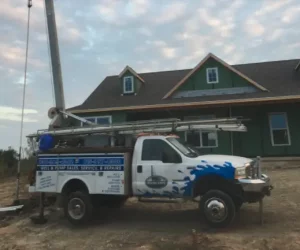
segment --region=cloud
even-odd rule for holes
[[[32,83],[33,81],[33,75],[31,73],[27,73],[26,80],[26,85]],[[17,84],[24,85],[25,79],[24,80],[24,75],[23,75],[19,77],[18,77],[16,81],[13,83]]]
[[[233,53],[233,52],[236,48],[236,46],[232,44],[230,45],[226,45],[224,48],[224,52],[225,54],[229,54]]]
[[[213,27],[217,27],[221,25],[221,20],[218,19],[209,13],[207,9],[205,8],[200,8],[196,11],[198,12],[199,16],[202,21],[203,22],[209,26]]]
[[[126,12],[127,16],[134,18],[137,18],[145,14],[148,10],[150,6],[150,0],[132,0],[127,4],[126,8]]]
[[[114,2],[112,0],[111,2],[113,3],[107,4],[103,4],[99,6],[98,7],[97,9],[101,19],[106,22],[108,23],[119,24],[118,17],[116,10],[116,6]]]
[[[102,0],[100,4],[96,6],[96,12],[101,20],[106,23],[112,25],[118,26],[122,26],[126,25],[129,21],[135,20],[144,16],[148,11],[151,5],[151,0],[140,0],[122,1],[118,1]]]
[[[204,6],[210,8],[216,7],[217,5],[217,4],[215,0],[204,0],[203,3]]]
[[[168,47],[164,47],[161,49],[162,55],[166,58],[171,59],[176,57],[176,50],[177,49]]]
[[[77,28],[80,27],[75,23],[73,19],[67,19],[64,15],[57,11],[55,15],[57,28],[58,30],[59,38],[64,41],[73,43],[78,41],[82,39],[81,31]]]
[[[26,23],[27,21],[27,9],[24,4],[23,6],[17,5],[16,7],[15,2],[13,5],[12,1],[7,0],[3,0],[1,1],[0,16],[3,18],[20,22]]]
[[[231,37],[233,32],[236,27],[236,21],[234,18],[236,14],[240,10],[244,3],[244,1],[240,0],[233,0],[229,6],[226,1],[225,3],[219,2],[220,6],[219,7],[223,11],[217,11],[208,4],[211,7],[207,7],[207,4],[201,5],[200,9],[199,7],[189,15],[187,19],[184,23],[185,30],[184,33],[184,37],[192,37],[196,33],[210,33],[215,36],[224,39]]]
[[[288,45],[289,50],[290,49],[299,49],[300,47],[300,42],[296,43],[295,43]]]
[[[21,118],[22,110],[16,108],[4,106],[0,106],[0,120],[13,121],[21,121]],[[24,122],[37,122],[37,120],[29,116],[32,115],[38,114],[38,111],[33,109],[24,109]]]
[[[149,37],[152,36],[152,32],[149,28],[143,27],[141,27],[137,29],[139,31],[137,32],[141,34]]]
[[[201,61],[207,52],[204,48],[198,48],[198,50],[195,50],[194,53],[184,56],[182,56],[180,60],[176,63],[176,68],[181,69],[189,68],[193,67]]]
[[[257,10],[254,14],[259,17],[259,16],[263,16],[273,12],[277,11],[281,9],[285,6],[294,1],[292,0],[276,0],[278,1],[270,0],[266,0],[262,2],[262,5],[259,10]]]
[[[280,28],[278,29],[277,29],[273,31],[271,31],[271,32],[267,38],[265,39],[268,41],[274,41],[280,38],[284,34],[285,30],[281,28]]]
[[[8,44],[2,44],[4,43],[0,44],[0,60],[2,60],[9,64],[14,65],[24,65],[25,63],[25,44],[23,48],[19,46],[15,46]],[[37,58],[35,58],[30,54],[28,59],[28,63],[32,66],[39,68],[45,67],[45,63],[41,60]]]
[[[264,26],[262,25],[256,20],[252,18],[248,19],[247,18],[245,25],[244,30],[245,28],[246,33],[251,36],[254,37],[260,36],[264,34],[265,30]]]
[[[167,46],[166,42],[161,40],[148,40],[147,39],[146,44],[155,46],[156,47],[160,47]]]
[[[243,53],[237,52],[236,52],[232,54],[224,57],[224,60],[226,60],[226,62],[232,65],[235,64],[237,64],[241,63],[244,58],[244,57]]]
[[[298,16],[299,18],[300,10],[300,6],[295,6],[291,7],[284,11],[282,18],[282,22],[288,24],[289,24],[295,21]]]
[[[178,2],[172,1],[173,2],[169,4],[165,6],[164,6],[157,17],[153,18],[153,22],[154,22],[157,24],[164,24],[175,20],[181,18],[184,14],[186,7],[187,7],[186,4],[181,1],[176,1]]]

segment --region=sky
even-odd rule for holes
[[[300,0],[294,0],[96,0],[75,1],[71,0],[54,0],[59,41],[66,106],[71,107],[81,104],[106,76],[119,74],[127,64],[139,73],[146,72],[192,68],[210,52],[231,64],[235,64],[300,58]],[[0,0],[0,148],[5,149],[11,146],[16,149],[19,147],[22,94],[24,83],[24,72],[26,40],[27,10],[27,0]],[[39,129],[47,128],[50,121],[47,115],[48,109],[54,105],[54,101],[48,44],[45,21],[44,0],[33,0],[33,6],[31,10],[30,35],[24,123],[24,136]],[[23,146],[28,143],[23,139]]]

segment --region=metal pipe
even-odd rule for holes
[[[259,178],[260,180],[262,172],[261,169],[261,160],[260,156],[258,156],[256,157],[257,161],[257,178]]]
[[[201,124],[201,121],[198,121],[191,125],[187,124],[188,125],[182,125],[181,126],[179,122],[175,128],[172,123],[165,123],[157,125],[149,124],[131,125],[113,126],[105,127],[101,126],[83,127],[66,129],[54,130],[44,130],[40,131],[36,134],[28,135],[28,137],[36,137],[40,135],[46,134],[57,135],[71,135],[103,133],[103,134],[107,133],[116,132],[126,134],[135,133],[138,131],[142,132],[146,131],[149,132],[153,131],[158,132],[164,132],[181,131],[196,130],[200,129],[213,130],[236,131],[247,131],[247,129],[244,125],[236,124]]]
[[[27,3],[28,10],[27,29],[26,48],[25,62],[24,77],[23,95],[22,106],[21,124],[20,129],[20,137],[19,152],[18,161],[17,174],[16,193],[16,201],[20,200],[19,199],[19,194],[20,178],[21,160],[22,154],[23,134],[24,115],[25,103],[26,88],[27,80],[27,76],[28,56],[29,45],[30,27],[30,16],[31,10],[30,12],[32,5],[32,1],[30,0],[28,0],[28,5]]]
[[[231,151],[232,156],[234,153],[233,154],[234,149],[233,142],[233,134],[234,133],[230,132],[230,137]],[[232,117],[232,109],[230,105],[229,107],[229,115],[231,119]]]

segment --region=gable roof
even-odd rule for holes
[[[163,98],[164,99],[168,98],[169,97],[181,86],[197,71],[201,68],[201,67],[208,59],[212,58],[229,69],[237,74],[259,89],[263,91],[268,91],[267,89],[251,79],[238,70],[228,64],[213,54],[211,53],[210,53],[191,70],[188,74],[184,76],[184,78],[179,81]]]
[[[139,75],[148,83],[142,86],[137,95],[121,96],[118,76],[108,76],[103,81],[81,105],[72,108],[67,110],[77,113],[98,112],[125,110],[133,110],[152,109],[191,106],[226,104],[266,101],[279,100],[300,100],[300,74],[294,70],[300,59],[287,60],[266,62],[235,65],[230,66],[262,85],[270,91],[260,91],[252,93],[242,94],[235,94],[211,96],[172,98],[163,98],[169,91],[189,73],[192,69],[158,72],[143,73]]]
[[[140,81],[145,82],[143,78],[139,76],[139,74],[132,69],[132,68],[127,65],[122,71],[119,75],[119,79],[120,78],[128,71],[133,75],[139,79]]]
[[[299,61],[295,68],[296,71],[298,71],[300,67],[300,61]]]

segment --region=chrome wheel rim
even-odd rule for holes
[[[68,204],[68,212],[70,216],[71,217],[76,220],[77,220],[81,219],[84,215],[85,213],[85,205],[83,201],[81,199],[77,198],[74,198],[70,200]]]
[[[213,197],[215,198],[211,198],[205,202],[205,208],[204,206],[205,211],[204,211],[206,216],[210,221],[215,222],[221,222],[225,220],[228,214],[228,210],[225,203],[221,199],[217,198]]]

